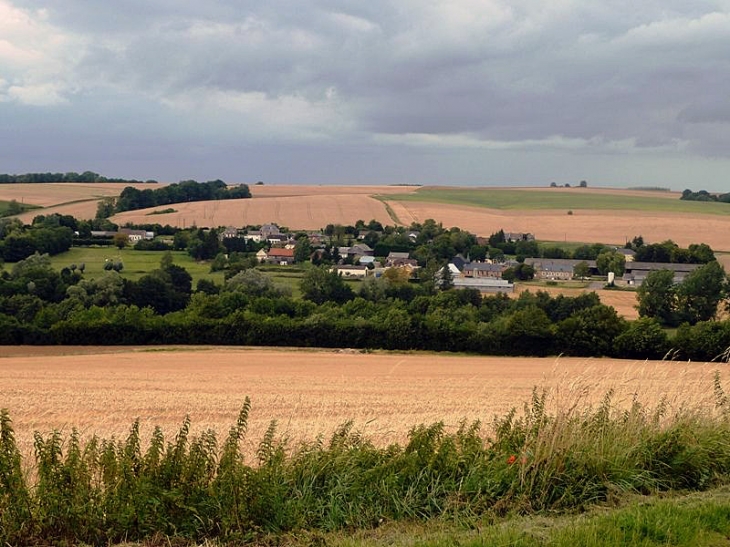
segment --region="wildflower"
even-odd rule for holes
[[[517,456],[515,455],[511,455],[507,460],[507,464],[510,465],[514,464],[516,462],[517,458]]]

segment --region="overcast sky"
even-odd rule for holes
[[[470,184],[475,185],[576,183],[583,179],[596,186],[657,186],[730,191],[730,0],[169,0],[0,0],[0,172],[72,171],[91,170],[110,176],[166,180],[221,178],[229,182]]]

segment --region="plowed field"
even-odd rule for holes
[[[315,438],[318,434],[330,435],[335,427],[352,418],[356,427],[380,445],[403,440],[412,425],[442,421],[452,430],[463,418],[490,423],[495,414],[501,415],[528,400],[534,385],[550,389],[550,405],[594,404],[612,387],[616,389],[616,402],[629,405],[634,395],[650,405],[666,395],[670,406],[686,402],[712,404],[712,371],[724,367],[714,364],[621,361],[611,359],[470,357],[439,354],[367,354],[343,352],[233,348],[153,348],[5,347],[0,354],[0,401],[9,411],[24,453],[31,454],[32,431],[79,428],[83,435],[124,436],[134,418],[139,418],[145,438],[155,425],[161,425],[170,439],[186,414],[190,414],[195,432],[210,427],[224,435],[236,417],[246,394],[253,399],[249,444],[251,449],[271,420],[277,420],[280,430],[294,440]]]

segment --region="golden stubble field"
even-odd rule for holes
[[[636,307],[638,303],[637,293],[633,291],[624,291],[584,288],[580,288],[527,285],[519,282],[515,284],[515,292],[511,294],[516,297],[523,292],[528,291],[534,293],[541,291],[546,292],[554,297],[560,295],[571,297],[576,297],[582,294],[595,292],[598,296],[602,304],[613,307],[620,316],[630,320],[638,319],[638,311]]]
[[[499,230],[534,233],[538,239],[546,241],[569,242],[598,242],[623,246],[628,240],[640,234],[646,242],[655,243],[670,239],[681,246],[686,247],[693,243],[706,243],[716,250],[730,251],[730,217],[715,215],[697,215],[685,213],[652,211],[648,212],[576,209],[571,216],[563,210],[502,210],[456,205],[419,202],[388,202],[401,222],[422,222],[431,217],[447,226],[456,226],[479,235],[488,235]]]
[[[173,437],[185,415],[190,414],[195,432],[211,427],[223,436],[234,422],[245,396],[250,395],[253,405],[247,448],[252,452],[270,420],[277,420],[280,430],[293,441],[311,440],[322,433],[327,439],[337,426],[348,420],[379,445],[404,440],[411,425],[441,421],[451,430],[463,419],[487,422],[529,399],[533,386],[549,388],[551,406],[587,405],[596,403],[611,387],[616,390],[616,401],[627,406],[634,396],[651,405],[665,395],[674,407],[683,403],[712,405],[712,374],[719,367],[726,381],[725,365],[669,362],[639,362],[608,359],[475,357],[444,354],[401,354],[243,348],[4,347],[0,353],[0,406],[9,410],[24,455],[32,454],[32,432],[48,433],[55,428],[68,432],[77,426],[84,436],[124,437],[134,419],[139,418],[146,439],[156,424],[162,426],[168,439]]]

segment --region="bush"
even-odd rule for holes
[[[571,511],[610,499],[623,492],[652,492],[670,489],[703,489],[730,478],[730,429],[727,399],[717,375],[715,379],[716,411],[681,408],[670,416],[664,403],[651,410],[635,401],[629,409],[615,407],[610,391],[596,407],[547,412],[547,393],[536,390],[520,415],[513,410],[495,421],[488,437],[479,423],[462,422],[456,432],[448,433],[442,423],[412,427],[406,444],[378,448],[347,423],[335,431],[327,443],[321,439],[291,448],[279,435],[274,421],[258,443],[253,464],[242,454],[251,406],[247,397],[237,420],[221,443],[213,430],[192,437],[188,417],[169,441],[158,427],[144,443],[136,421],[125,440],[92,438],[82,446],[74,429],[66,439],[57,431],[46,436],[35,434],[35,485],[29,489],[7,411],[0,413],[0,542],[16,545],[137,542],[159,535],[202,543],[214,539],[239,543],[263,540],[264,536],[301,530],[320,531],[372,528],[384,521],[500,515],[506,512]]]

